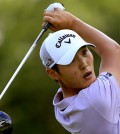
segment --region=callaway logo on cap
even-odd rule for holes
[[[65,44],[66,43],[70,44],[71,42],[70,38],[68,37],[72,37],[75,38],[75,35],[71,34],[67,34],[63,35],[63,36],[58,38],[58,43],[57,41],[56,46],[57,48],[61,47],[62,42],[63,40]],[[69,39],[65,41],[64,41],[67,37]]]
[[[75,55],[80,48],[87,45],[93,46],[95,46],[91,44],[86,42],[75,32],[71,30],[65,29],[66,30],[61,30],[53,33],[48,36],[44,41],[40,49],[40,57],[44,66],[47,68],[52,68],[55,64],[66,65],[70,64],[74,58]]]

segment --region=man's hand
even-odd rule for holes
[[[49,12],[45,12],[44,14],[43,21],[43,23],[44,21],[43,26],[45,22],[49,22],[53,25],[49,27],[51,28],[50,29],[53,31],[57,31],[63,29],[69,29],[73,30],[74,24],[77,19],[76,17],[69,13],[65,11],[63,11],[57,8],[55,8],[54,11]]]

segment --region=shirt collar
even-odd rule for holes
[[[59,88],[58,91],[55,96],[53,100],[53,105],[62,111],[63,110],[67,108],[71,103],[72,101],[73,103],[73,101],[76,97],[77,95],[72,96],[67,98],[65,98],[61,100],[62,95],[63,97],[62,90],[63,89]]]

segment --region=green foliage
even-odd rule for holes
[[[31,46],[41,29],[42,20],[43,16],[44,9],[50,4],[54,2],[60,2],[64,4],[66,9],[67,10],[92,25],[101,30],[120,43],[119,33],[120,29],[120,20],[119,16],[120,12],[119,7],[120,2],[117,0],[112,1],[104,0],[97,1],[93,0],[87,1],[89,0],[58,0],[54,1],[50,0],[18,0],[20,1],[12,0],[1,0],[0,3],[0,90],[1,92],[25,55]],[[1,101],[0,109],[8,113],[12,117],[14,125],[14,129],[13,134],[19,134],[23,133],[30,134],[34,134],[38,133],[43,134],[67,134],[67,132],[59,125],[55,119],[54,114],[52,103],[52,100],[57,90],[58,86],[55,82],[48,78],[44,68],[41,63],[39,56],[39,51],[40,45],[50,31],[49,31],[44,34],[39,43],[23,67],[15,79],[7,92]],[[98,75],[99,62],[99,58],[95,54],[95,70]]]

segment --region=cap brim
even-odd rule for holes
[[[81,46],[80,45],[76,45],[69,50],[66,54],[62,56],[56,64],[65,65],[66,65],[70,64],[73,60],[78,50],[84,46],[88,46],[95,47],[95,45],[88,43],[85,44]]]

